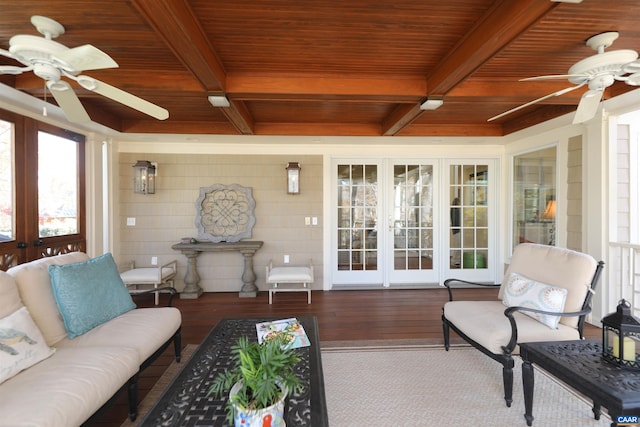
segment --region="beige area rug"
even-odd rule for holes
[[[441,345],[432,345],[419,341],[377,341],[373,342],[334,342],[322,344],[322,358],[329,423],[333,427],[375,426],[379,425],[424,427],[450,425],[461,425],[479,427],[497,427],[526,426],[521,377],[521,361],[517,358],[514,372],[514,400],[511,408],[507,408],[503,400],[502,366],[469,346],[454,346],[446,353]],[[604,413],[598,422],[593,417],[591,402],[536,368],[533,414],[533,427],[603,427],[611,425],[610,418]],[[143,419],[184,364],[173,362],[139,405],[139,421]],[[198,346],[188,344],[183,351],[183,361],[187,361]],[[127,420],[121,427],[130,427],[138,425]]]
[[[442,346],[410,346],[354,348],[327,348],[322,350],[322,356],[329,421],[332,427],[369,426],[440,426],[447,425],[489,427],[526,426],[521,376],[521,360],[517,359],[514,374],[514,399],[511,408],[506,407],[502,383],[502,366],[473,348],[466,346],[454,346],[447,353]],[[533,427],[597,427],[610,425],[610,418],[603,414],[598,422],[593,417],[591,403],[536,368],[533,413]]]

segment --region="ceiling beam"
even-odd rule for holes
[[[174,54],[196,78],[201,84],[204,90],[203,96],[213,93],[226,93],[226,74],[223,64],[204,31],[187,0],[168,0],[160,2],[156,0],[132,0],[133,4],[147,22],[164,41]],[[226,107],[223,113],[231,122],[238,131],[244,134],[252,134],[253,120],[247,108],[239,102],[232,102],[230,107]]]
[[[417,102],[424,94],[426,90],[426,81],[423,77],[407,78],[378,78],[349,75],[320,76],[300,74],[293,75],[271,74],[262,75],[228,74],[227,79],[227,92],[232,99],[253,100],[306,100],[310,97],[337,100],[354,100],[360,102]]]
[[[441,61],[427,77],[427,95],[438,96],[444,96],[465,80],[475,71],[499,52],[522,33],[556,7],[559,4],[546,0],[497,0],[487,12],[478,20],[476,24]],[[407,125],[414,121],[423,111],[418,108],[405,109],[405,115],[394,115],[386,120],[383,129],[383,135],[394,135]]]

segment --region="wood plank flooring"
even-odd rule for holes
[[[182,330],[182,345],[199,344],[220,319],[231,317],[280,317],[317,316],[321,342],[388,340],[409,341],[419,340],[426,343],[442,344],[441,314],[443,305],[448,298],[446,289],[383,289],[385,290],[316,291],[312,292],[312,304],[306,304],[306,293],[278,293],[274,295],[273,305],[269,305],[267,292],[262,292],[255,298],[239,298],[237,293],[206,293],[196,300],[174,299],[174,305],[180,309],[183,317]],[[127,416],[127,393],[123,390],[117,395],[112,404],[100,411],[86,426],[120,426]],[[174,358],[171,345],[161,357],[141,374],[139,382],[139,401],[143,399]],[[455,299],[492,300],[497,296],[497,289],[455,289],[454,293]],[[601,330],[588,324],[584,333],[588,338],[601,339]],[[139,307],[154,305],[152,297],[137,297],[136,302]],[[452,331],[452,343],[460,342]]]

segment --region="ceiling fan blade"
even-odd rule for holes
[[[0,65],[0,74],[6,74],[17,75],[22,73],[26,71],[30,71],[33,67],[24,67],[10,66]]]
[[[88,90],[93,91],[102,95],[160,120],[164,120],[168,118],[169,114],[167,110],[129,93],[108,84],[87,76],[81,75],[76,78],[79,84]]]
[[[61,66],[70,72],[78,72],[86,70],[90,70],[112,68],[117,68],[118,64],[107,54],[94,46],[88,44],[58,52],[53,55],[53,59]]]
[[[585,74],[567,74],[563,75],[550,75],[538,76],[520,79],[519,81],[529,81],[550,80],[555,80],[559,79],[564,80],[572,78],[588,78],[589,76]]]
[[[522,109],[549,98],[562,95],[577,89],[585,85],[584,83],[576,86],[569,87],[555,92],[534,100],[527,103],[519,106],[512,109],[490,118],[486,121],[492,121],[498,119],[521,109]]]
[[[604,92],[603,90],[590,90],[584,93],[577,108],[574,118],[573,123],[574,124],[582,123],[593,118],[596,114],[602,97]]]
[[[55,82],[53,81],[48,81],[47,86],[51,93],[69,121],[76,123],[88,122],[91,120],[76,94],[68,82],[62,81]]]

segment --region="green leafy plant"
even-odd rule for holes
[[[229,420],[233,420],[233,406],[237,405],[247,410],[263,409],[276,403],[282,394],[281,385],[289,392],[298,392],[301,388],[300,379],[295,375],[294,367],[300,360],[295,351],[286,347],[290,340],[285,334],[275,336],[259,345],[257,342],[251,342],[245,337],[241,337],[231,349],[234,361],[234,367],[216,376],[208,391],[208,395],[213,394],[220,399],[239,381],[242,385],[238,393],[230,398],[227,403],[227,412]]]

